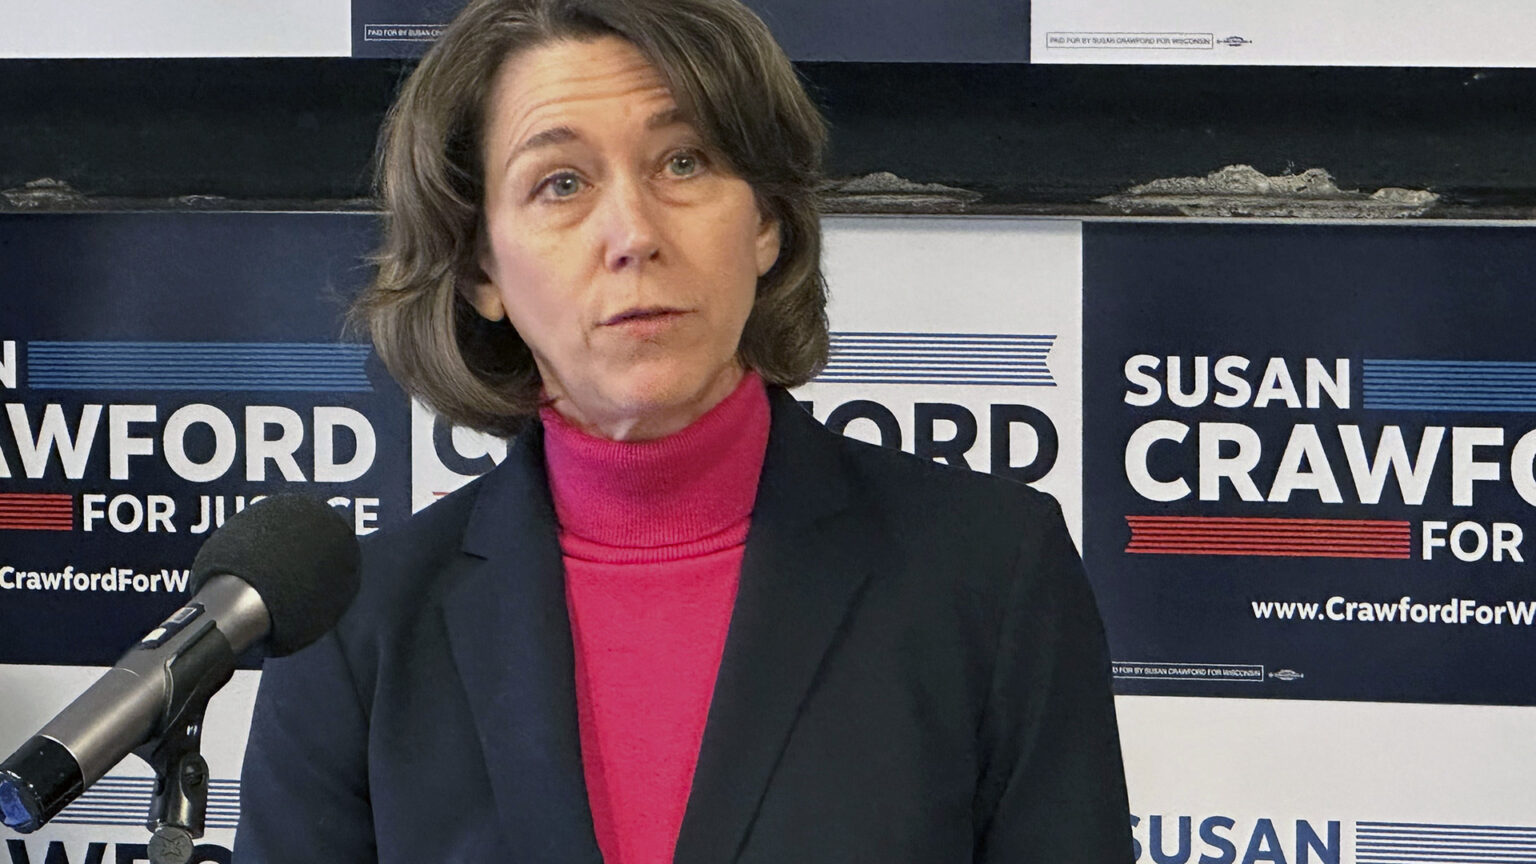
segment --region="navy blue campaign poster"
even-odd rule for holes
[[[458,0],[439,2],[432,0],[351,0],[352,56],[356,58],[408,58],[420,56],[440,34],[444,26],[465,3]]]
[[[374,241],[374,216],[334,214],[148,214],[0,215],[0,494],[0,664],[108,664],[181,602],[192,558],[210,531],[258,495],[294,491],[330,501],[364,534],[409,515],[408,404],[364,343],[343,335],[341,313],[368,273],[361,259]]]
[[[1030,4],[1027,0],[957,4],[943,0],[888,0],[876,4],[861,0],[746,0],[746,4],[764,19],[789,56],[796,61],[1027,63],[1029,46]],[[352,0],[353,57],[419,57],[464,3],[457,0]]]
[[[1536,549],[1536,338],[1536,235],[1527,229],[1354,226],[1087,224],[1084,231],[1085,557],[1107,621],[1118,693],[1517,705],[1536,705],[1536,585],[1531,576]]]

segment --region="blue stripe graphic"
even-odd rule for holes
[[[1367,409],[1517,412],[1536,410],[1536,362],[1367,359],[1362,364],[1362,406]]]
[[[52,820],[51,824],[119,825],[143,826],[149,811],[155,781],[148,778],[120,778],[106,777],[87,790]],[[210,779],[206,825],[210,828],[236,828],[239,814],[239,780]]]
[[[76,390],[80,389],[371,392],[373,388],[366,375],[365,363],[372,349],[367,344],[348,343],[87,342],[29,342],[26,365],[28,386],[35,389]]]
[[[1360,864],[1404,864],[1464,862],[1468,864],[1536,864],[1536,827],[1465,825],[1428,823],[1356,822],[1356,861]]]
[[[816,383],[917,384],[1053,387],[1057,385],[1046,361],[1057,337],[1053,334],[992,334],[869,332],[832,332],[829,361]]]

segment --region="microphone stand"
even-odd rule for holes
[[[206,615],[199,632],[195,633],[165,668],[171,694],[162,726],[164,732],[132,752],[150,765],[156,774],[156,785],[145,827],[153,833],[148,849],[150,864],[188,864],[194,853],[194,840],[204,835],[209,779],[207,764],[200,752],[202,730],[209,699],[231,678],[236,662],[230,643]]]
[[[208,771],[206,763],[199,751],[202,718],[200,714],[190,725],[164,741],[149,755],[139,754],[156,772],[156,785],[146,825],[153,834],[148,849],[150,864],[189,864],[194,851],[194,840],[204,834],[207,803]]]

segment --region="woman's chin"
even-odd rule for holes
[[[675,371],[623,376],[621,380],[605,382],[593,399],[576,399],[576,404],[556,402],[556,409],[596,434],[620,440],[639,440],[663,437],[684,428],[728,396],[740,379],[740,370],[732,373],[706,377]]]

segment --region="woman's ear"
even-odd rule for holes
[[[498,321],[506,318],[506,310],[498,285],[490,275],[495,269],[488,245],[483,240],[484,235],[482,230],[481,237],[476,244],[478,248],[474,271],[467,276],[462,284],[465,297],[476,310],[479,315],[490,321]]]
[[[781,251],[781,234],[778,220],[766,214],[761,214],[758,233],[755,243],[757,271],[759,277],[765,275],[775,264]]]
[[[506,318],[506,312],[498,286],[482,273],[464,290],[466,298],[481,317],[491,321],[498,321]]]

